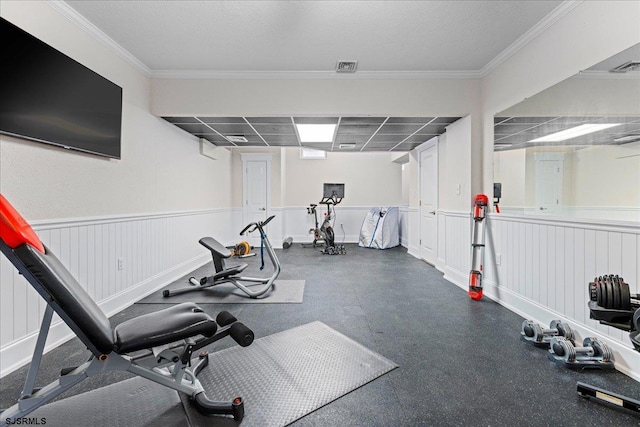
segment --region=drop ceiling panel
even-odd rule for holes
[[[406,134],[406,136],[415,132],[419,130],[423,125],[417,124],[391,124],[385,123],[377,133],[378,134]]]
[[[365,124],[357,125],[343,125],[341,124],[338,129],[337,135],[355,135],[353,134],[362,135],[367,135],[371,136],[379,127],[378,125],[363,125]]]
[[[373,124],[380,125],[385,121],[386,117],[341,117],[341,125],[364,124]]]
[[[391,117],[387,120],[386,124],[418,124],[423,125],[429,122],[435,118],[431,117]]]
[[[289,121],[289,124],[252,124],[252,125],[256,132],[263,135],[268,134],[295,135],[295,130],[293,125]]]
[[[631,134],[640,133],[640,117],[590,117],[568,116],[566,117],[494,117],[494,136],[495,150],[500,151],[532,147],[549,146],[549,147],[603,145],[616,144],[615,139]],[[621,125],[558,142],[530,142],[534,139],[581,125],[588,123],[624,123]]]
[[[292,117],[246,117],[247,121],[252,124],[292,124]]]
[[[198,119],[205,123],[210,124],[208,123],[217,124],[244,124],[246,123],[242,117],[198,117]]]
[[[339,144],[356,144],[352,151],[398,151],[396,147],[400,142],[407,141],[399,148],[406,150],[444,132],[448,123],[458,118],[440,117],[340,117],[328,116],[326,117],[167,117],[165,119],[195,136],[204,138],[217,145],[246,147],[253,146],[301,146],[293,122],[304,124],[325,124],[332,123],[338,125],[333,143],[309,143],[308,146],[324,150],[341,151]],[[247,143],[234,143],[226,140],[224,136],[245,136]]]
[[[263,139],[270,145],[280,144],[295,145],[299,145],[298,140],[296,135],[268,135],[262,134]]]
[[[368,141],[371,137],[371,135],[366,135],[352,134],[342,135],[338,134],[335,139],[336,144],[343,143],[364,143]]]
[[[163,118],[171,123],[175,124],[182,123],[200,123],[196,118],[192,117],[163,117]]]
[[[246,124],[215,124],[209,125],[218,132],[224,135],[255,135],[255,133],[251,126],[245,123]]]
[[[194,123],[190,124],[176,124],[178,127],[188,132],[193,134],[196,133],[214,133],[211,128],[203,124],[199,123]]]
[[[372,137],[370,143],[378,143],[382,142],[391,143],[398,143],[402,141],[409,136],[406,134],[382,134],[378,133]]]

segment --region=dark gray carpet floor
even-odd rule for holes
[[[576,392],[576,382],[580,380],[639,400],[640,384],[617,372],[586,371],[574,372],[547,360],[546,351],[520,341],[522,318],[486,298],[479,302],[470,300],[465,291],[445,281],[436,269],[406,254],[403,248],[378,251],[347,245],[347,256],[325,256],[313,249],[295,244],[291,249],[276,251],[282,263],[281,279],[306,279],[303,304],[237,304],[201,305],[207,312],[230,311],[254,330],[257,338],[318,320],[397,363],[400,367],[297,421],[295,426],[380,426],[485,425],[536,426],[559,425],[602,426],[640,425],[638,416],[580,398]],[[61,367],[82,363],[89,354],[75,338],[46,355],[38,384],[45,384],[55,379]],[[27,366],[0,380],[0,407],[9,407],[19,395]],[[127,373],[106,375],[88,380],[68,392],[66,397],[131,377]],[[135,304],[110,319],[115,324],[138,315],[165,308],[167,305]],[[235,345],[231,339],[219,341],[214,350]]]

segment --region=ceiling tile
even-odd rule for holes
[[[270,134],[295,135],[295,130],[293,125],[291,123],[287,124],[253,124],[254,129],[260,134]]]
[[[252,124],[292,124],[291,117],[246,117],[247,121]]]
[[[161,117],[164,119],[169,122],[174,124],[181,123],[200,123],[196,118],[192,117]]]
[[[244,124],[246,123],[242,117],[197,117],[205,123],[220,124]]]
[[[357,125],[343,125],[341,124],[338,129],[338,135],[347,135],[347,134],[351,135],[355,134],[364,135],[368,134],[370,136],[378,129],[379,125],[363,125],[365,124]]]
[[[280,144],[295,145],[299,145],[297,135],[262,135],[263,139],[270,145]]]
[[[197,123],[199,124],[175,124],[175,125],[184,130],[185,130],[190,133],[214,133],[211,128],[203,124]]]
[[[431,121],[434,117],[390,117],[385,124],[419,124],[423,125]]]
[[[408,137],[408,135],[406,134],[396,135],[398,134],[375,134],[371,139],[370,143],[379,142],[394,143],[398,143],[402,141]]]
[[[341,117],[341,125],[365,124],[375,124],[379,125],[383,123],[386,117]]]
[[[404,134],[407,136],[419,130],[423,125],[415,124],[384,124],[381,128],[376,134]]]
[[[338,134],[335,139],[336,144],[337,143],[364,143],[368,141],[371,137],[371,135],[367,135],[351,134],[342,135]]]
[[[246,136],[251,135],[255,135],[255,133],[251,126],[245,123],[246,124],[211,124],[210,126],[218,132],[226,136],[229,135],[242,135]]]

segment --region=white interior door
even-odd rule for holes
[[[437,143],[435,140],[432,145],[420,152],[420,255],[422,259],[435,266],[437,255],[437,218],[438,176],[438,160]]]
[[[262,159],[243,159],[244,172],[243,185],[243,200],[244,198],[243,212],[244,226],[253,222],[264,221],[267,217],[270,211],[270,199],[269,195],[270,183],[270,160]],[[243,238],[253,246],[260,246],[260,238],[259,233],[254,232]]]
[[[562,161],[558,160],[536,159],[536,206],[541,213],[553,213],[558,211],[562,203]]]

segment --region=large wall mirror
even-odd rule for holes
[[[550,215],[559,217],[640,222],[640,43],[494,116],[494,182],[501,183],[500,210],[505,213],[528,215]]]

